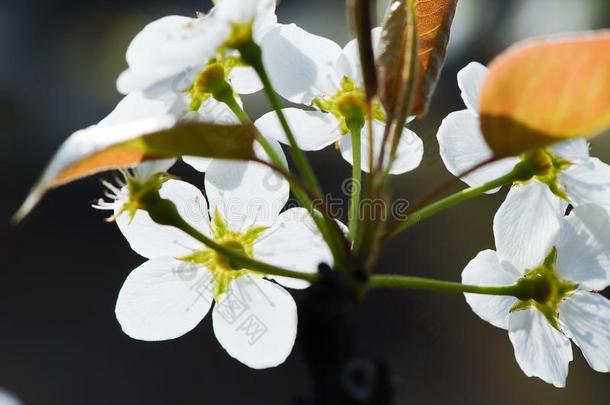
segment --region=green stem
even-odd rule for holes
[[[316,206],[313,200],[324,202],[318,191],[307,189],[307,185],[303,185],[299,182],[295,182],[293,176],[286,176],[289,172],[289,168],[279,154],[266,137],[265,137],[257,130],[255,135],[257,142],[261,145],[276,167],[291,183],[293,193],[302,206],[310,212],[315,223],[332,252],[336,266],[345,267],[347,263],[347,256],[349,253],[349,246],[344,239],[340,230],[334,221],[326,211],[323,216],[316,210]],[[242,123],[247,124],[251,124],[252,122],[249,116],[237,102],[232,94],[231,95],[218,100],[226,104]]]
[[[512,183],[523,179],[523,171],[521,165],[517,165],[514,170],[507,174],[480,186],[467,188],[422,208],[408,215],[394,226],[387,231],[386,238],[393,237],[426,219],[444,210],[471,199],[491,190],[498,188],[504,185]]]
[[[348,224],[350,240],[354,240],[356,236],[360,217],[361,191],[362,185],[361,154],[361,127],[357,125],[350,128],[352,144],[352,161],[351,198],[349,208],[349,213]]]
[[[308,186],[321,195],[321,189],[313,170],[304,152],[300,149],[295,137],[282,110],[282,106],[269,78],[263,63],[261,49],[255,42],[251,41],[239,48],[240,54],[243,60],[251,66],[257,73],[264,87],[264,91],[273,109],[276,113],[290,145],[292,154],[296,167]]]
[[[294,271],[259,261],[235,250],[218,243],[200,232],[189,224],[182,218],[173,202],[169,200],[160,198],[157,194],[156,198],[151,199],[146,208],[151,218],[156,222],[162,225],[167,225],[175,227],[181,230],[210,248],[225,256],[230,262],[242,268],[262,273],[268,275],[282,276],[314,282],[317,278],[317,274]]]
[[[513,296],[515,297],[523,295],[522,286],[516,284],[501,286],[489,286],[469,285],[456,282],[443,281],[417,277],[412,277],[396,275],[376,275],[371,277],[368,283],[368,289],[388,288],[401,289],[413,289],[443,292],[472,293],[477,294],[503,296]]]

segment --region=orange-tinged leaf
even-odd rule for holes
[[[457,4],[457,0],[394,0],[390,4],[384,23],[380,47],[381,51],[378,60],[381,86],[380,91],[380,97],[384,105],[388,109],[400,102],[400,97],[409,97],[412,92],[411,114],[420,116],[425,114],[443,65],[451,27]],[[417,51],[417,67],[414,79],[407,76],[414,70],[410,68],[410,52]],[[414,89],[405,88],[402,83],[413,83]],[[410,14],[414,8],[415,18],[414,20]],[[415,21],[415,27],[410,26],[411,20]],[[396,111],[396,115],[400,115],[400,111]]]
[[[552,143],[570,139],[595,136],[610,127],[610,29],[568,36],[531,40],[516,45],[497,57],[489,66],[490,72],[483,86],[480,104],[481,127],[486,140],[497,157],[514,156],[529,150],[547,146]]]
[[[417,20],[418,46],[418,56],[419,64],[413,108],[413,113],[418,116],[425,114],[445,60],[447,46],[449,39],[451,26],[457,5],[458,0],[415,0],[415,7]]]
[[[254,126],[244,125],[221,125],[205,123],[184,123],[176,124],[174,118],[167,116],[163,116],[155,118],[109,126],[96,125],[77,132],[67,139],[55,155],[40,179],[22,206],[14,216],[14,220],[19,221],[29,213],[48,190],[87,176],[104,171],[124,167],[132,167],[146,161],[179,157],[184,155],[215,158],[248,160],[254,157],[253,145],[255,132]]]

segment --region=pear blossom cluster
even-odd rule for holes
[[[112,211],[112,217],[133,250],[148,260],[129,275],[117,299],[116,316],[124,332],[134,339],[150,341],[174,339],[194,329],[212,308],[214,331],[220,344],[233,357],[254,369],[280,365],[290,353],[296,336],[297,315],[295,302],[284,288],[306,288],[309,282],[279,276],[265,276],[247,269],[236,269],[224,258],[179,229],[155,223],[147,212],[132,204],[139,189],[157,187],[160,196],[173,202],[190,225],[216,241],[262,261],[295,270],[315,273],[320,263],[333,263],[333,256],[305,208],[294,208],[281,212],[289,197],[289,183],[270,168],[255,162],[243,163],[183,155],[183,161],[205,175],[205,196],[194,186],[165,174],[176,160],[166,160],[143,164],[123,174],[115,186],[105,181],[107,200],[101,199],[94,207]],[[174,123],[186,122],[239,123],[240,119],[222,99],[213,83],[216,76],[225,79],[239,106],[244,107],[238,95],[254,93],[264,88],[252,67],[247,66],[232,45],[237,27],[250,26],[253,40],[261,45],[264,61],[276,91],[287,100],[305,106],[283,110],[302,150],[316,150],[337,143],[344,159],[351,163],[351,142],[343,113],[338,103],[347,95],[362,103],[364,93],[355,39],[342,48],[331,40],[312,34],[293,24],[277,24],[274,1],[239,1],[222,0],[207,14],[195,17],[167,16],[152,22],[136,35],[127,51],[128,68],[117,79],[117,89],[126,96],[96,127],[136,124],[165,117]],[[398,158],[392,173],[398,174],[415,169],[423,156],[423,144],[416,134],[405,127],[398,151]],[[280,143],[288,143],[274,112],[269,112],[254,123],[286,164]],[[376,150],[380,150],[385,117],[381,106],[377,106],[374,141]],[[261,159],[270,160],[259,144],[255,151]],[[366,148],[369,140],[363,131],[362,141]],[[380,28],[372,32],[378,40]],[[367,170],[370,165],[365,161],[362,169]]]
[[[275,0],[218,0],[209,12],[192,17],[166,16],[147,24],[133,39],[126,52],[127,69],[117,79],[117,89],[124,97],[110,114],[95,125],[77,132],[64,144],[42,179],[48,180],[90,151],[98,151],[122,141],[192,123],[246,125],[256,130],[252,159],[247,161],[185,155],[147,161],[121,169],[114,182],[104,181],[105,193],[93,207],[107,211],[130,247],[144,262],[128,275],[119,293],[114,313],[125,335],[144,342],[176,339],[195,329],[210,311],[214,334],[229,356],[251,368],[262,369],[281,365],[291,353],[297,336],[298,308],[289,290],[308,288],[320,265],[339,266],[335,242],[319,223],[322,215],[315,205],[287,208],[290,192],[308,194],[307,186],[296,191],[284,150],[316,151],[333,145],[345,162],[356,170],[374,174],[376,160],[389,162],[387,175],[399,175],[416,170],[424,156],[423,140],[410,129],[399,124],[392,146],[384,145],[392,123],[379,99],[367,99],[357,39],[343,46],[298,26],[278,22]],[[495,194],[505,184],[511,187],[493,219],[495,250],[482,250],[463,270],[461,286],[512,288],[513,294],[463,292],[470,307],[482,319],[508,332],[518,364],[527,376],[534,376],[558,387],[565,386],[574,342],[593,370],[610,373],[610,301],[601,294],[610,284],[610,166],[591,156],[587,140],[563,142],[519,156],[496,160],[480,129],[479,100],[488,69],[479,63],[471,63],[458,73],[458,83],[466,109],[448,114],[437,131],[440,155],[448,171],[465,182],[472,190]],[[279,95],[293,107],[275,108],[252,121],[240,96],[263,91]],[[203,190],[168,173],[179,158],[203,176]],[[354,230],[334,218],[325,218],[336,228],[340,247],[350,252],[361,242]],[[375,27],[370,33],[375,60],[380,56],[383,27]],[[265,75],[250,61],[260,57]]]
[[[576,140],[557,144],[536,152],[535,158],[543,162],[540,172],[528,181],[514,183],[494,217],[493,226],[496,250],[481,251],[466,267],[462,275],[463,283],[479,285],[505,285],[522,281],[536,289],[533,299],[523,300],[513,297],[501,297],[466,294],[466,300],[476,314],[493,325],[508,331],[518,364],[528,376],[535,376],[557,387],[565,387],[569,362],[573,359],[570,339],[580,348],[590,366],[598,372],[610,372],[610,301],[599,293],[610,285],[610,166],[590,156],[588,141]],[[458,176],[493,156],[480,131],[478,111],[480,93],[488,70],[481,64],[472,62],[458,73],[458,84],[467,109],[451,113],[443,120],[437,135],[442,159],[449,172]],[[490,164],[460,178],[468,184],[475,187],[511,172],[522,159],[508,158]]]

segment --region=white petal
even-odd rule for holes
[[[240,121],[230,109],[223,103],[219,102],[214,99],[209,99],[202,104],[200,108],[192,119],[199,122],[206,122],[224,125],[238,124]],[[182,156],[183,161],[191,166],[196,170],[200,172],[205,173],[213,159],[195,156]],[[237,101],[241,106],[241,100]]]
[[[419,166],[423,156],[423,143],[419,137],[411,130],[404,127],[397,151],[396,159],[390,171],[390,174],[401,174],[413,170]],[[370,172],[369,151],[369,139],[368,132],[363,128],[361,136],[361,167],[364,172]],[[374,156],[379,156],[383,140],[384,124],[374,120],[373,125],[373,136],[374,146],[373,150]],[[353,149],[352,140],[350,135],[345,135],[341,140],[340,150],[343,157],[348,163],[353,164]],[[390,153],[389,145],[386,149],[386,163],[389,159]]]
[[[0,388],[0,405],[22,405],[22,403],[17,397],[5,390]]]
[[[571,201],[575,205],[581,205],[589,203],[610,206],[610,166],[595,158],[591,158],[581,163],[576,163],[571,166],[560,174],[560,182],[564,187]]]
[[[490,159],[494,155],[486,143],[480,130],[479,118],[469,110],[463,110],[449,114],[442,122],[437,134],[441,157],[448,171],[459,177],[477,165]],[[461,178],[465,182],[470,186],[478,186],[509,173],[520,160],[517,158],[508,158],[487,165]],[[498,189],[489,191],[495,193]]]
[[[577,163],[583,162],[589,159],[589,146],[588,141],[582,139],[578,139],[559,143],[555,144],[550,147],[551,152],[556,155],[570,161],[570,162]]]
[[[343,50],[336,43],[326,38],[311,34],[295,25],[280,25],[265,34],[262,42],[264,61],[270,77],[276,91],[285,98],[295,103],[310,104],[314,98],[321,96],[332,96],[338,89],[340,78],[337,74],[335,67],[335,62]]]
[[[226,125],[239,124],[240,120],[236,116],[225,103],[218,102],[218,101],[212,98],[205,101],[197,112],[197,122],[204,122]],[[241,100],[237,100],[239,105],[243,107]]]
[[[557,263],[557,269],[563,278],[573,281],[593,290],[602,290],[610,284],[610,225],[610,216],[607,210],[601,207],[589,204],[575,208],[563,222],[557,245],[558,254]]]
[[[284,362],[290,353],[294,344],[297,330],[297,310],[295,302],[288,292],[278,285],[270,281],[244,276],[232,282],[229,291],[223,295],[213,311],[213,325],[215,334],[222,347],[233,357],[249,367],[256,369],[262,369],[276,366]]]
[[[485,79],[489,72],[485,66],[476,62],[472,62],[459,71],[457,76],[458,80],[458,85],[462,93],[461,94],[465,104],[472,113],[478,116],[480,95]]]
[[[610,372],[610,301],[599,294],[583,291],[578,291],[561,303],[559,311],[559,318],[567,333],[581,350],[590,366],[598,372]]]
[[[118,89],[125,94],[135,91],[142,91],[158,82],[179,74],[185,70],[203,65],[206,60],[214,55],[223,38],[216,33],[215,26],[210,18],[195,19],[181,16],[167,16],[150,23],[133,39],[127,51],[126,58],[130,69],[121,76],[117,84]]]
[[[511,313],[509,317],[509,336],[514,348],[517,362],[521,368],[528,377],[535,376],[557,387],[564,387],[568,372],[568,366],[573,357],[570,341],[566,336],[551,326],[544,316],[536,309],[529,308]]]
[[[212,158],[205,158],[193,156],[183,156],[183,161],[192,167],[196,170],[202,173],[205,173],[213,160]]]
[[[229,75],[229,79],[235,91],[240,94],[250,94],[255,93],[263,89],[263,86],[254,69],[247,67],[235,67]]]
[[[145,211],[139,209],[131,222],[128,213],[123,213],[116,218],[116,223],[134,251],[147,258],[153,258],[163,256],[168,256],[178,258],[190,254],[194,250],[201,248],[201,243],[177,228],[155,223]],[[175,204],[184,220],[204,234],[209,234],[209,221],[206,200],[197,188],[188,183],[172,179],[164,183],[160,191],[161,197],[171,200]],[[115,216],[119,211],[121,205],[117,205]]]
[[[233,231],[244,231],[253,226],[269,226],[274,223],[289,197],[289,183],[270,168],[254,162],[240,162],[226,161],[215,159],[208,168],[205,179],[205,186],[210,206],[210,213],[219,212]]]
[[[413,170],[418,167],[422,160],[424,151],[424,146],[422,140],[412,131],[406,128],[404,128],[398,145],[396,159],[393,164],[389,174],[401,174]],[[376,132],[376,138],[379,139],[379,133]]]
[[[332,114],[324,113],[320,111],[307,111],[295,108],[287,108],[282,110],[296,139],[300,149],[309,151],[321,149],[332,144],[341,138],[338,122]],[[255,124],[259,131],[265,136],[279,141],[285,144],[290,145],[281,126],[278,118],[276,112],[269,112],[257,120]]]
[[[161,160],[149,161],[141,163],[133,169],[135,173],[136,178],[143,180],[150,178],[154,174],[166,172],[176,163],[176,159],[163,159]]]
[[[490,250],[486,250],[481,252],[467,265],[462,274],[462,284],[497,286],[514,284],[521,275],[508,262],[501,262],[495,251]],[[506,296],[498,296],[475,294],[464,294],[467,302],[475,313],[484,320],[499,328],[508,329],[508,317],[511,309],[517,302],[517,298]]]
[[[151,119],[162,116],[167,115],[180,119],[186,111],[186,107],[182,104],[178,102],[178,96],[174,96],[154,99],[146,96],[142,93],[136,92],[126,96],[120,101],[112,112],[98,123],[99,126],[110,127],[140,120]]]
[[[500,207],[494,218],[493,227],[497,251],[502,260],[509,261],[521,272],[534,268],[541,264],[554,245],[567,204],[549,191],[547,186],[537,181],[533,181],[526,185],[512,187],[506,199]]]
[[[297,271],[302,271],[306,273],[316,273],[319,265],[323,263],[333,264],[332,254],[307,210],[303,208],[293,208],[284,212],[279,216],[278,220],[271,228],[261,235],[254,245],[254,257],[261,261]],[[283,277],[272,277],[285,287],[294,288],[305,288],[309,286],[309,282]]]
[[[361,65],[357,40],[353,39],[345,46],[337,61],[337,69],[342,76],[346,76],[352,79],[360,85],[363,85],[362,69]],[[381,27],[375,27],[371,32],[371,41],[372,39],[374,57],[376,58],[379,51],[379,45],[382,29]]]
[[[156,341],[173,339],[181,336],[195,328],[208,312],[211,306],[213,298],[213,279],[208,271],[203,267],[179,261],[169,257],[160,257],[148,261],[130,273],[120,291],[116,306],[116,316],[124,332],[134,339],[149,341]]]

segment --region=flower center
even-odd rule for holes
[[[560,157],[553,155],[548,150],[540,149],[529,153],[521,157],[522,163],[527,165],[533,174],[533,178],[547,185],[554,194],[568,202],[570,201],[566,191],[559,181],[559,173],[571,166],[572,163]],[[527,183],[527,181],[522,183]]]
[[[229,289],[231,282],[249,273],[254,273],[251,270],[242,268],[225,256],[212,249],[205,248],[203,249],[181,259],[181,260],[201,265],[207,268],[213,276],[215,282],[214,295],[216,301]],[[237,232],[230,230],[227,224],[216,209],[212,223],[212,237],[217,243],[234,251],[250,257],[253,255],[253,246],[255,242],[268,227],[252,227],[244,232]]]
[[[341,133],[345,135],[350,132],[350,128],[356,127],[360,128],[364,126],[365,118],[365,91],[350,78],[345,75],[342,79],[339,91],[330,97],[319,97],[313,100],[313,105],[321,110],[332,114],[339,121]],[[379,102],[376,99],[373,103],[373,118],[379,121],[385,122],[385,114]]]
[[[214,98],[218,100],[222,100],[229,96],[233,95],[234,91],[227,80],[227,78],[234,67],[244,65],[238,56],[227,56],[222,52],[214,59],[210,60],[204,68],[197,73],[193,82],[188,90],[191,100],[189,107],[189,111],[198,111],[202,104],[210,98]]]
[[[522,299],[511,309],[511,312],[525,309],[533,306],[541,312],[552,326],[559,330],[558,311],[559,304],[566,298],[570,296],[578,287],[576,283],[566,280],[561,279],[557,271],[556,265],[557,257],[557,249],[554,247],[541,265],[527,272],[518,282],[524,292]]]

